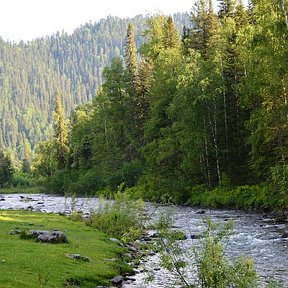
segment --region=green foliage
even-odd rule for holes
[[[33,173],[38,176],[51,177],[55,172],[57,168],[56,155],[56,149],[55,144],[52,140],[48,140],[46,141],[37,143],[36,152],[35,158],[33,162]]]
[[[181,245],[181,240],[175,232],[169,231],[169,227],[160,225],[160,238],[161,266],[167,269],[175,275],[177,284],[183,287],[218,288],[234,287],[249,288],[258,287],[257,281],[257,277],[253,262],[251,259],[243,257],[238,258],[233,263],[226,258],[223,242],[233,233],[233,223],[229,222],[222,224],[218,224],[212,223],[208,217],[204,221],[206,228],[200,240],[200,244],[194,245],[188,249],[185,246],[185,252]],[[192,281],[186,271],[191,271],[194,275]],[[196,270],[194,269],[196,265]]]
[[[288,165],[277,165],[279,166],[272,167],[271,170],[271,174],[273,183],[277,192],[284,196],[287,195],[288,187]]]
[[[0,187],[3,188],[3,187],[8,185],[11,184],[11,181],[13,177],[14,169],[13,169],[11,160],[9,156],[10,155],[5,155],[3,151],[0,151]]]
[[[70,37],[66,35],[51,38],[57,45],[61,38],[68,43],[73,38],[83,52],[81,60],[72,48],[67,48],[67,55],[63,58],[61,45],[52,53],[59,63],[68,63],[59,67],[52,61],[52,65],[63,76],[60,88],[64,100],[69,93],[79,102],[83,102],[81,95],[88,101],[92,90],[99,88],[93,101],[77,108],[71,115],[69,137],[70,154],[64,162],[64,153],[59,153],[59,147],[50,141],[39,144],[33,166],[35,173],[49,178],[50,190],[65,192],[113,195],[120,184],[135,198],[141,196],[146,200],[203,205],[211,207],[224,207],[254,209],[271,208],[284,209],[287,205],[286,163],[288,158],[287,115],[287,23],[286,6],[276,4],[271,0],[258,0],[247,10],[240,1],[222,0],[218,16],[214,13],[212,0],[197,0],[193,9],[191,28],[186,28],[181,43],[174,18],[158,15],[147,19],[145,36],[140,42],[138,36],[140,26],[133,22],[119,28],[126,36],[125,54],[121,43],[115,57],[108,57],[95,39],[92,26],[86,25]],[[100,79],[96,67],[99,62],[111,65],[103,69],[103,83],[100,89],[95,78]],[[92,40],[88,50],[80,44],[77,32]],[[74,53],[81,64],[81,72],[68,61]],[[63,102],[66,111],[72,110],[72,99]],[[100,59],[92,59],[91,51],[101,54]],[[72,92],[65,80],[74,79]],[[31,147],[27,143],[23,149],[28,156]],[[259,185],[267,179],[272,179],[272,185],[267,184]],[[62,170],[66,161],[66,171],[56,172],[57,168]],[[8,96],[9,88],[2,89]],[[57,86],[54,82],[52,96]],[[119,20],[110,18],[114,24]]]
[[[141,35],[145,26],[146,17],[140,15],[133,18],[122,19],[110,16],[95,23],[87,23],[78,28],[70,36],[66,33],[60,33],[26,42],[15,43],[0,41],[1,67],[1,74],[0,93],[1,97],[0,118],[0,148],[11,148],[11,154],[20,160],[27,156],[29,161],[34,157],[35,147],[39,141],[44,141],[52,134],[53,97],[59,88],[63,97],[63,104],[66,114],[69,115],[76,105],[82,104],[92,100],[96,91],[103,82],[102,74],[104,67],[110,65],[112,58],[124,55],[127,24],[131,22],[135,29],[135,43],[137,48],[146,40]],[[187,26],[189,17],[188,13],[184,14],[180,13],[174,15],[178,31],[182,30],[183,25]]]
[[[235,287],[243,287],[241,288],[257,287],[257,280],[256,271],[252,260],[248,258],[239,258],[233,263],[229,263],[228,259],[225,257],[224,252],[223,240],[232,234],[231,225],[233,223],[227,223],[219,225],[214,224],[208,219],[205,220],[206,228],[204,235],[204,239],[200,241],[201,245],[201,249],[200,252],[196,252],[197,263],[199,274],[199,279],[202,287],[207,288],[218,287],[216,288]]]
[[[117,193],[117,194],[113,203],[103,201],[99,207],[93,211],[86,223],[90,226],[97,229],[102,231],[112,236],[126,241],[134,238],[135,239],[141,234],[143,227],[142,219],[143,215],[141,215],[143,208],[144,203],[140,200],[138,201],[130,200],[128,195],[126,194]]]
[[[137,160],[126,163],[124,163],[122,167],[122,180],[125,184],[127,187],[131,187],[136,186],[140,177],[143,173],[145,168],[143,164],[143,163],[138,160]]]
[[[35,186],[36,179],[30,174],[25,173],[17,171],[13,174],[13,177],[11,181],[11,185],[14,187],[31,187]]]
[[[189,204],[192,205],[202,206],[216,208],[225,208],[223,207],[234,209],[245,209],[254,210],[269,209],[271,210],[280,208],[280,203],[284,204],[285,202],[287,205],[287,201],[281,195],[277,195],[272,191],[268,185],[261,186],[259,185],[250,186],[246,185],[233,188],[233,187],[228,188],[218,187],[211,190],[204,186],[200,185],[192,188],[190,196]]]
[[[56,151],[56,157],[57,165],[58,169],[64,169],[66,165],[68,152],[69,151],[68,144],[68,134],[67,125],[65,121],[65,115],[63,105],[61,99],[60,93],[58,90],[54,101],[53,123],[53,138],[55,143]]]

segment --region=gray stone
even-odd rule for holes
[[[288,238],[288,230],[283,230],[282,233],[282,238]]]
[[[87,262],[90,262],[90,260],[87,256],[83,256],[79,254],[67,254],[67,257],[75,260]]]
[[[120,246],[124,247],[124,245],[119,239],[115,238],[109,238],[109,240],[113,242],[118,244]]]
[[[68,243],[68,240],[66,235],[61,231],[57,231],[39,230],[30,230],[29,229],[28,234],[31,234],[37,241],[45,243],[51,243],[55,244],[62,243]]]
[[[199,210],[201,211],[198,211],[194,214],[203,214],[207,213],[203,210]]]
[[[123,282],[124,278],[120,275],[114,277],[109,281],[114,285],[119,285]]]
[[[14,229],[16,230],[11,230],[9,234],[12,235],[17,235],[21,233],[21,230],[19,229]]]

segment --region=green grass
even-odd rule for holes
[[[217,187],[209,191],[206,186],[202,185],[193,187],[188,203],[193,206],[197,206],[213,208],[226,208],[252,210],[260,210],[267,209],[273,211],[281,210],[288,207],[288,196],[281,195],[271,192],[268,187],[264,185],[263,186],[257,185],[251,186],[247,185],[229,188],[221,187]]]
[[[108,285],[110,278],[129,268],[119,261],[114,262],[109,259],[116,258],[120,252],[120,247],[110,241],[106,235],[80,222],[74,222],[63,216],[53,214],[33,213],[26,211],[0,211],[0,287],[6,288],[25,287],[58,287],[94,287],[98,285]],[[38,229],[51,230],[55,229],[63,231],[67,235],[69,243],[65,244],[49,244],[37,243],[34,239],[28,240],[20,239],[20,235],[10,235],[9,232],[13,229]],[[68,258],[66,254],[78,254],[89,257],[90,262],[79,261]]]
[[[35,186],[29,187],[19,186],[15,186],[17,187],[12,187],[0,188],[0,194],[15,194],[19,193],[32,194],[44,193],[48,191],[42,186]]]

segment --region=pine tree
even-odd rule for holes
[[[175,48],[179,47],[180,42],[179,41],[179,36],[177,31],[176,30],[173,20],[171,16],[169,16],[166,23],[165,22],[164,33],[164,47],[167,48]]]
[[[66,164],[66,159],[68,150],[68,133],[67,126],[65,120],[65,115],[61,100],[60,92],[58,91],[55,98],[54,107],[53,123],[55,144],[56,144],[57,149],[57,154],[56,156],[59,170],[64,168]]]
[[[236,0],[218,0],[219,2],[219,8],[218,15],[220,19],[224,19],[223,18],[232,16],[234,13],[235,12]]]
[[[11,181],[14,172],[11,160],[9,156],[4,154],[4,152],[2,151],[0,151],[0,187],[2,187],[9,183]]]
[[[129,74],[131,78],[131,82],[133,89],[133,93],[137,94],[139,90],[139,78],[138,71],[137,58],[137,54],[136,56],[137,50],[135,44],[134,30],[133,25],[129,23],[127,31],[127,36],[125,54],[125,63]]]

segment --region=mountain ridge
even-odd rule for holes
[[[135,38],[137,47],[144,43],[145,38],[141,36],[145,30],[146,17],[141,14],[132,18],[124,18],[109,16],[94,23],[87,23],[75,29],[72,34],[58,32],[50,36],[42,37],[27,42],[21,41],[17,43],[0,41],[0,97],[2,104],[0,108],[0,148],[5,149],[16,159],[31,158],[36,145],[40,141],[45,139],[52,131],[51,123],[52,119],[53,101],[57,88],[61,92],[66,113],[69,114],[75,106],[91,100],[102,83],[102,74],[104,67],[110,64],[112,57],[124,55],[126,32],[129,21],[135,26]],[[175,13],[173,17],[179,31],[189,24],[189,15],[185,13]]]

